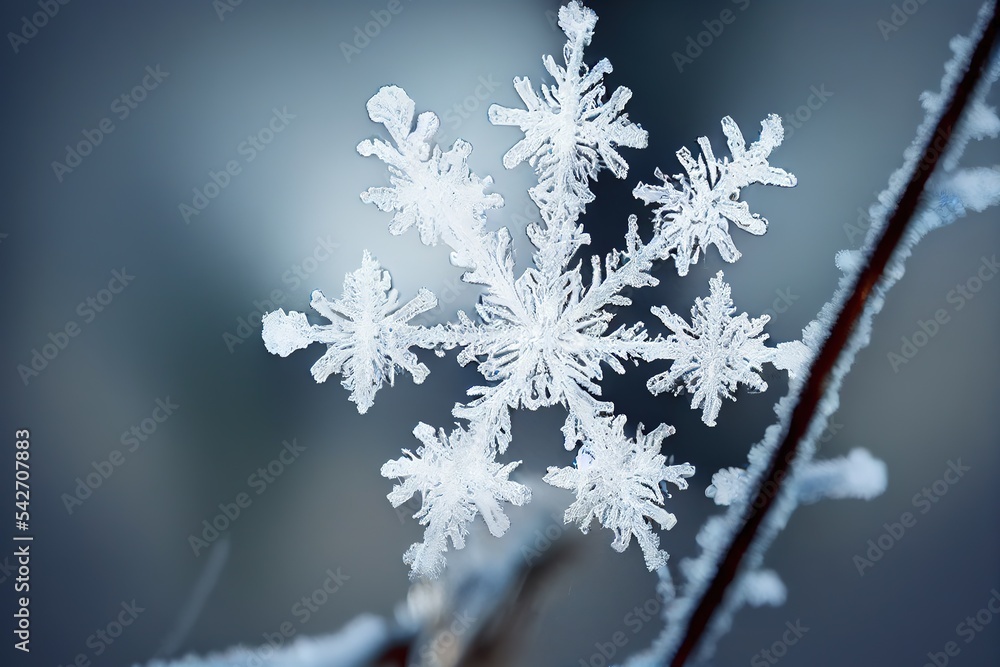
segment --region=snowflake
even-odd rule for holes
[[[397,367],[408,371],[416,383],[422,383],[429,371],[402,342],[409,339],[418,329],[405,323],[419,314],[435,307],[438,300],[428,291],[422,288],[415,298],[394,312],[398,304],[397,292],[392,289],[388,272],[381,270],[379,263],[365,251],[361,268],[345,276],[342,299],[330,302],[319,289],[312,293],[311,307],[331,321],[331,325],[311,326],[303,313],[279,310],[267,314],[263,320],[263,338],[268,351],[283,357],[314,342],[326,343],[329,349],[310,369],[317,382],[324,382],[331,373],[344,373],[342,385],[351,392],[350,400],[356,403],[361,414],[373,405],[375,395],[386,377],[392,386]]]
[[[614,530],[615,538],[612,547],[622,553],[635,535],[650,570],[666,565],[667,553],[658,550],[659,538],[646,521],[647,517],[665,529],[671,529],[676,524],[676,517],[663,509],[663,494],[660,481],[672,483],[680,489],[688,488],[686,478],[694,474],[694,467],[689,465],[666,465],[666,457],[659,452],[662,439],[674,433],[673,427],[662,425],[645,435],[642,424],[638,424],[635,442],[631,441],[622,434],[625,418],[620,416],[612,421],[609,432],[592,438],[581,448],[574,467],[557,468],[550,467],[544,481],[561,488],[573,490],[578,498],[566,511],[564,519],[567,524],[575,520],[586,534],[593,519],[597,519],[604,527]]]
[[[462,228],[449,224],[452,220],[475,221],[470,231],[479,234],[487,210],[502,207],[503,199],[497,194],[484,194],[484,189],[492,184],[492,178],[481,179],[470,171],[466,161],[473,147],[460,139],[447,153],[429,143],[439,127],[439,119],[432,113],[423,113],[417,118],[416,128],[411,131],[415,105],[402,89],[392,86],[384,88],[368,101],[367,110],[371,119],[384,125],[396,143],[396,147],[377,139],[362,141],[357,148],[362,156],[375,155],[389,166],[392,187],[372,187],[362,194],[362,200],[386,212],[395,212],[389,232],[399,236],[416,223],[422,242],[429,245],[436,244],[443,235],[452,246],[457,239],[449,234]]]
[[[610,62],[604,58],[591,70],[583,62],[583,49],[590,43],[597,18],[596,13],[575,2],[559,10],[559,24],[569,39],[564,49],[565,67],[558,65],[550,55],[543,58],[544,67],[555,80],[555,86],[542,85],[540,98],[527,78],[515,78],[514,85],[527,109],[523,110],[491,105],[488,118],[494,125],[511,125],[519,127],[526,135],[504,155],[503,164],[509,170],[526,160],[535,168],[540,183],[530,190],[532,198],[537,203],[554,239],[565,244],[564,250],[572,254],[586,239],[573,225],[558,224],[574,220],[595,197],[589,188],[589,181],[596,178],[600,169],[606,166],[617,178],[625,178],[629,166],[616,150],[617,146],[646,148],[648,135],[641,127],[631,123],[622,111],[632,94],[628,88],[619,87],[606,102],[602,101],[605,91],[601,79],[613,70]]]
[[[594,196],[589,186],[603,168],[622,179],[629,168],[618,149],[645,147],[648,135],[623,112],[632,91],[620,86],[606,100],[603,78],[613,70],[606,59],[588,68],[583,52],[593,35],[597,14],[575,1],[560,9],[559,24],[567,38],[561,65],[549,56],[542,61],[555,82],[536,91],[527,79],[514,79],[525,109],[489,108],[492,123],[518,127],[524,135],[503,157],[507,169],[528,161],[539,183],[528,191],[542,218],[526,230],[535,250],[532,265],[517,274],[508,229],[486,230],[486,215],[504,206],[500,195],[488,192],[493,180],[473,173],[467,164],[472,147],[460,139],[447,151],[432,143],[440,120],[431,111],[417,114],[415,102],[398,86],[383,87],[367,102],[369,117],[386,128],[391,140],[366,140],[357,145],[360,155],[377,157],[389,167],[389,186],[368,188],[361,198],[393,216],[389,231],[398,235],[415,226],[423,244],[446,243],[465,281],[483,287],[474,317],[460,311],[456,321],[432,326],[409,324],[411,317],[434,306],[437,299],[425,289],[400,309],[386,273],[366,254],[361,268],[346,278],[342,300],[330,304],[317,292],[312,305],[333,324],[311,326],[303,313],[277,311],[265,317],[263,337],[269,350],[282,356],[317,341],[330,347],[312,371],[318,381],[337,371],[361,412],[368,409],[381,385],[403,369],[418,383],[428,374],[413,350],[456,350],[459,364],[474,364],[485,382],[468,390],[469,402],[456,404],[452,412],[459,422],[450,433],[421,423],[414,432],[423,447],[383,466],[382,475],[402,480],[388,496],[395,507],[419,492],[422,506],[415,515],[426,528],[424,538],[405,553],[414,577],[435,577],[443,570],[447,547],[462,548],[469,523],[480,514],[493,534],[502,535],[510,524],[502,505],[528,502],[529,489],[507,478],[518,463],[498,462],[511,443],[510,411],[560,405],[568,412],[562,431],[566,450],[578,449],[575,467],[549,469],[544,481],[576,493],[564,517],[586,532],[594,519],[614,533],[613,547],[621,551],[636,537],[651,570],[667,562],[656,530],[672,528],[677,519],[665,509],[667,482],[682,490],[695,469],[688,464],[673,465],[661,452],[661,442],[674,428],[663,423],[646,434],[640,424],[632,438],[626,434],[626,418],[600,396],[605,367],[619,374],[640,361],[674,360],[669,371],[649,381],[654,392],[683,387],[692,392],[694,408],[702,407],[706,422],[713,425],[722,396],[732,398],[738,383],[762,392],[767,387],[756,373],[765,362],[793,372],[806,356],[800,343],[766,347],[762,329],[768,318],[731,317],[734,310],[721,274],[712,282],[712,296],[696,303],[693,327],[663,309],[654,309],[674,334],[652,338],[641,321],[615,325],[613,307],[630,306],[629,291],[660,283],[650,274],[654,262],[673,258],[681,276],[706,245],[716,244],[730,262],[739,257],[728,236],[726,219],[754,233],[763,233],[765,222],[739,201],[739,190],[752,183],[793,186],[795,177],[769,165],[766,158],[782,139],[780,120],[774,115],[763,122],[760,140],[748,148],[732,119],[722,121],[733,159],[717,162],[706,139],[700,140],[703,155],[696,163],[684,149],[677,154],[689,175],[663,187],[638,185],[634,196],[657,205],[650,240],[642,239],[637,216],[629,216],[623,249],[592,257],[586,278],[576,257],[589,240],[578,219]]]
[[[496,536],[502,536],[509,526],[509,520],[500,507],[499,500],[521,506],[530,499],[530,489],[507,478],[520,461],[500,465],[493,459],[487,439],[458,425],[450,436],[442,429],[436,434],[431,426],[420,422],[413,433],[423,444],[415,455],[404,449],[405,456],[383,465],[381,474],[386,477],[403,479],[402,483],[395,486],[388,497],[394,507],[398,507],[419,491],[422,497],[422,507],[415,515],[421,525],[428,525],[423,542],[412,545],[404,556],[404,561],[411,565],[416,575],[433,578],[439,575],[445,564],[444,554],[449,537],[455,549],[463,548],[467,525],[478,513],[482,515],[491,533]]]
[[[698,139],[702,154],[696,162],[686,147],[675,153],[688,175],[667,177],[657,168],[654,175],[665,183],[662,187],[638,183],[633,195],[649,204],[655,204],[654,223],[661,227],[669,250],[674,251],[674,261],[680,276],[686,275],[691,264],[698,261],[701,250],[715,244],[724,260],[733,263],[741,256],[729,233],[729,221],[753,235],[763,235],[766,231],[768,222],[757,214],[751,214],[746,203],[739,201],[740,190],[752,184],[760,184],[793,187],[797,178],[783,170],[769,166],[767,159],[784,138],[780,117],[772,114],[762,121],[760,139],[747,149],[743,135],[731,117],[725,117],[721,124],[734,160],[717,160],[706,136]]]
[[[692,325],[665,307],[655,307],[651,310],[673,332],[666,340],[662,350],[664,357],[674,360],[668,371],[655,376],[648,381],[647,387],[653,395],[672,390],[677,394],[686,388],[692,395],[692,409],[702,408],[703,423],[714,427],[724,398],[735,400],[734,393],[739,383],[757,392],[764,392],[768,387],[759,374],[764,363],[776,361],[776,350],[764,346],[769,336],[762,331],[769,318],[767,314],[751,320],[745,312],[735,317],[730,286],[723,281],[724,274],[720,270],[710,282],[710,296],[697,299],[692,310]],[[803,343],[790,344],[804,356],[807,351]],[[783,356],[793,351],[782,349]],[[781,367],[783,362],[774,364]]]

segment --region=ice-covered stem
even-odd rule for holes
[[[608,59],[602,59],[591,70],[583,62],[584,48],[590,43],[597,20],[596,13],[575,0],[559,10],[559,25],[568,38],[562,52],[566,67],[558,65],[550,55],[543,58],[545,68],[555,81],[554,85],[541,84],[541,95],[535,92],[528,78],[515,77],[514,85],[526,108],[514,109],[492,105],[488,113],[492,124],[518,126],[526,135],[504,155],[504,166],[510,169],[525,161],[529,162],[538,176],[538,185],[530,189],[529,194],[540,209],[543,225],[529,227],[528,234],[537,249],[535,264],[549,282],[556,280],[582,245],[589,243],[589,237],[577,222],[586,205],[595,198],[588,185],[604,166],[620,179],[627,175],[628,165],[616,150],[619,146],[643,148],[647,145],[648,134],[638,125],[631,123],[623,109],[633,93],[627,87],[618,87],[606,102],[603,76],[613,71]]]
[[[669,664],[673,667],[684,665],[708,630],[714,614],[722,605],[726,592],[739,574],[743,562],[766,519],[780,497],[783,481],[787,479],[801,441],[809,431],[823,398],[839,385],[844,368],[844,351],[867,309],[870,295],[883,292],[880,286],[887,267],[894,258],[910,222],[916,213],[925,187],[957,125],[995,46],[1000,22],[994,2],[986,2],[981,15],[990,17],[978,26],[981,32],[961,79],[952,85],[948,102],[931,131],[924,136],[920,159],[912,163],[906,186],[890,214],[880,237],[843,302],[825,340],[819,349],[798,394],[798,398],[789,418],[783,425],[780,440],[748,508],[745,522],[733,539],[691,613]]]
[[[189,655],[175,660],[152,659],[144,667],[245,667],[256,664],[287,667],[405,667],[416,664],[427,664],[475,667],[496,667],[515,663],[511,658],[517,647],[522,645],[539,599],[553,583],[552,573],[565,566],[575,551],[572,533],[565,533],[554,540],[551,547],[538,551],[534,549],[537,529],[545,529],[549,515],[539,508],[534,517],[534,524],[505,546],[480,555],[478,565],[459,570],[459,575],[433,584],[417,583],[411,588],[405,602],[397,606],[396,613],[386,618],[367,613],[360,614],[334,633],[315,637],[300,636],[277,648],[267,645],[257,647],[241,646],[204,656]],[[457,619],[461,621],[460,632],[455,632]],[[523,557],[526,550],[533,555],[529,558]]]
[[[204,656],[189,655],[175,660],[151,660],[145,667],[245,667],[249,665],[280,665],[284,667],[407,667],[418,628],[394,622],[369,614],[363,614],[356,617],[335,633],[319,637],[297,637],[278,649],[268,645],[253,647],[238,646]]]

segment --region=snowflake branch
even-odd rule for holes
[[[625,252],[612,252],[605,260],[606,273],[602,281],[598,261],[594,259],[594,279],[590,288],[576,308],[582,311],[599,309],[609,304],[629,305],[630,301],[618,294],[625,287],[657,286],[658,280],[649,274],[653,262],[673,257],[680,276],[686,275],[690,264],[697,261],[703,249],[715,243],[726,261],[734,262],[741,256],[729,235],[729,221],[757,236],[766,232],[767,220],[751,213],[746,202],[739,201],[740,191],[753,183],[791,187],[796,184],[795,176],[770,165],[767,158],[782,141],[783,133],[780,117],[772,115],[763,121],[760,139],[747,149],[744,138],[735,122],[728,116],[721,122],[733,159],[716,159],[706,136],[698,139],[703,153],[696,162],[688,149],[683,148],[676,154],[688,176],[665,177],[658,168],[654,174],[665,182],[663,187],[639,183],[633,191],[634,196],[650,204],[658,204],[654,214],[654,235],[648,244],[639,239],[637,218],[630,215]],[[619,263],[622,257],[628,258],[624,264]]]
[[[503,199],[498,193],[485,194],[484,189],[492,185],[492,177],[480,178],[471,171],[466,161],[473,146],[459,139],[448,152],[430,143],[440,124],[438,117],[432,112],[421,113],[414,124],[415,103],[401,88],[386,85],[367,104],[370,118],[386,127],[395,143],[395,147],[380,139],[362,141],[356,149],[363,156],[374,155],[388,165],[392,187],[372,187],[361,195],[362,200],[394,215],[389,231],[398,236],[416,224],[422,243],[430,246],[442,241],[454,250],[451,258],[454,265],[470,270],[462,277],[465,281],[486,286],[493,302],[519,316],[527,317],[514,288],[513,263],[509,233],[504,227],[493,234],[484,231],[486,211],[503,207]]]
[[[544,481],[554,486],[575,491],[576,499],[566,510],[564,517],[566,523],[576,522],[583,533],[587,533],[594,519],[615,533],[613,548],[620,553],[627,548],[633,536],[638,540],[649,571],[665,566],[669,554],[659,549],[659,535],[653,530],[656,524],[667,531],[676,524],[676,517],[664,509],[665,495],[661,482],[669,482],[681,489],[687,488],[686,478],[694,474],[694,467],[689,465],[667,465],[667,458],[660,453],[662,440],[675,432],[672,426],[662,424],[649,433],[644,433],[643,424],[638,425],[634,441],[624,435],[625,416],[610,417],[604,414],[606,404],[598,403],[584,391],[568,393],[570,413],[563,429],[568,450],[580,440],[581,448],[573,466],[561,468],[550,467]]]
[[[769,164],[768,156],[783,140],[783,130],[780,117],[772,114],[762,121],[760,138],[748,148],[740,130],[731,117],[722,118],[722,126],[733,158],[716,159],[707,137],[700,137],[698,142],[703,154],[696,161],[686,146],[675,153],[687,173],[668,177],[656,168],[655,175],[664,182],[663,186],[646,185],[640,182],[633,191],[635,197],[656,206],[654,217],[656,233],[668,253],[672,251],[679,276],[686,276],[690,264],[697,262],[702,250],[713,244],[717,246],[723,259],[732,264],[741,256],[729,233],[729,222],[752,234],[761,235],[766,232],[768,222],[757,214],[751,214],[746,203],[739,200],[741,190],[753,184],[793,187],[797,182],[795,176]],[[666,251],[660,258],[666,259]]]
[[[647,286],[656,287],[660,281],[649,274],[653,262],[665,254],[667,248],[662,235],[655,235],[648,244],[643,244],[638,235],[638,224],[636,215],[630,215],[628,221],[628,230],[626,234],[627,247],[624,252],[615,251],[609,254],[604,262],[605,268],[603,279],[601,273],[599,259],[593,258],[594,277],[589,288],[579,302],[572,307],[571,316],[599,310],[608,305],[617,305],[626,306],[631,304],[631,300],[619,294],[626,287],[640,288]],[[626,260],[622,265],[620,261],[623,256]]]
[[[518,126],[526,135],[504,155],[504,166],[510,169],[527,160],[538,176],[538,184],[528,192],[541,211],[543,226],[528,228],[529,237],[538,250],[535,255],[535,264],[549,282],[556,279],[582,245],[589,243],[589,237],[576,222],[588,203],[595,198],[588,185],[604,166],[620,179],[627,174],[628,165],[616,150],[618,146],[645,148],[648,134],[639,126],[631,123],[623,109],[631,97],[629,88],[619,87],[606,102],[602,78],[613,70],[610,62],[604,58],[591,70],[583,62],[583,52],[592,37],[598,15],[575,0],[559,10],[559,25],[568,38],[563,50],[565,69],[550,56],[543,58],[544,66],[555,81],[554,86],[541,85],[541,97],[535,92],[528,78],[515,78],[514,85],[527,109],[512,109],[493,104],[488,111],[492,124]]]
[[[398,294],[391,286],[389,274],[365,251],[361,268],[345,276],[342,298],[331,302],[319,289],[313,292],[311,302],[313,308],[330,321],[331,325],[311,325],[303,312],[286,312],[281,309],[269,313],[263,317],[262,338],[269,352],[284,357],[315,342],[327,344],[327,351],[312,367],[311,371],[316,382],[323,382],[333,373],[343,373],[342,385],[351,392],[350,400],[356,403],[360,413],[365,413],[373,404],[375,395],[386,379],[392,386],[397,369],[409,372],[417,384],[421,384],[430,371],[408,349],[417,344],[417,333],[423,334],[422,327],[410,326],[407,321],[436,306],[437,300],[428,290],[420,290],[415,298],[398,308]]]
[[[414,516],[426,528],[423,541],[412,545],[402,559],[412,567],[411,578],[436,578],[444,568],[448,539],[456,550],[464,547],[467,525],[480,514],[493,536],[499,537],[505,533],[511,523],[499,505],[501,501],[520,506],[530,499],[530,490],[525,486],[508,480],[508,476],[521,461],[501,465],[495,461],[496,451],[489,436],[483,432],[481,425],[473,424],[468,429],[458,426],[448,435],[442,428],[436,432],[431,426],[420,422],[413,432],[422,444],[415,454],[405,448],[403,457],[386,463],[381,470],[382,476],[401,480],[387,496],[394,507],[400,506],[416,493],[421,495],[422,505]]]

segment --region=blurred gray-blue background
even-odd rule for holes
[[[387,234],[388,216],[361,202],[358,193],[388,180],[382,164],[357,155],[355,145],[381,130],[367,119],[364,102],[384,84],[402,85],[419,107],[442,115],[442,141],[471,140],[473,169],[492,176],[507,205],[490,223],[512,227],[522,268],[531,256],[522,229],[532,217],[529,168],[504,171],[500,157],[520,136],[485,119],[490,102],[519,107],[512,78],[547,81],[539,56],[561,51],[555,3],[488,0],[263,3],[247,0],[100,3],[12,0],[1,9],[5,151],[0,245],[3,499],[13,513],[14,430],[31,430],[31,655],[13,651],[12,516],[2,532],[3,664],[69,665],[80,656],[98,666],[148,661],[170,635],[208,557],[188,540],[243,491],[253,500],[227,528],[230,556],[195,625],[174,654],[258,643],[288,620],[302,636],[330,633],[361,612],[388,614],[408,589],[402,551],[422,533],[416,521],[390,508],[381,463],[418,444],[410,432],[418,421],[448,427],[451,406],[478,377],[472,368],[424,354],[432,375],[419,387],[404,376],[360,416],[336,379],[317,386],[308,373],[316,347],[282,360],[266,353],[258,335],[261,309],[306,309],[312,288],[334,297],[367,248],[389,269],[404,301],[426,286],[443,302],[435,322],[472,307],[478,293],[461,283],[445,248]],[[837,501],[801,508],[766,558],[790,589],[784,607],[744,611],[718,647],[718,664],[771,664],[764,655],[796,620],[809,629],[781,658],[788,665],[921,665],[952,640],[961,648],[952,665],[1000,665],[1000,618],[968,636],[958,625],[981,610],[1000,586],[999,309],[1000,279],[976,283],[1000,249],[996,209],[935,233],[918,247],[846,384],[824,455],[866,446],[889,466],[889,489],[874,502]],[[744,259],[726,266],[714,250],[682,280],[663,267],[660,288],[643,290],[625,321],[649,320],[648,306],[664,303],[683,313],[723,267],[739,310],[773,315],[767,330],[775,341],[795,339],[836,287],[835,251],[860,243],[866,208],[897,166],[922,116],[917,95],[938,86],[950,37],[970,29],[977,2],[707,2],[591,3],[601,16],[588,62],[607,56],[616,68],[607,85],[632,87],[629,116],[650,132],[649,149],[623,151],[632,171],[621,183],[604,173],[585,221],[599,252],[621,245],[628,214],[649,218],[630,190],[657,167],[676,173],[675,150],[705,134],[723,152],[719,118],[731,114],[751,140],[767,112],[796,120],[772,162],[799,176],[795,190],[751,189],[744,198],[771,223],[766,237],[733,234]],[[584,540],[587,554],[558,577],[532,623],[520,665],[603,665],[598,646],[623,630],[629,641],[614,658],[646,646],[659,624],[625,621],[654,591],[635,544],[623,556],[610,551],[611,534],[595,528]],[[669,501],[680,523],[661,537],[674,565],[695,551],[693,535],[712,508],[702,492],[719,466],[743,465],[748,446],[760,438],[786,382],[772,373],[770,391],[724,405],[717,429],[705,428],[684,397],[651,398],[643,386],[658,364],[606,379],[604,392],[635,422],[675,424],[664,450],[698,466],[691,488]],[[560,410],[514,416],[514,443],[507,455],[528,476],[572,460],[561,447]],[[949,315],[912,359],[894,368],[889,359],[940,309]],[[294,606],[337,570],[350,578],[304,621]],[[258,475],[292,440],[305,449],[275,476]],[[861,576],[854,560],[882,536],[892,547]],[[996,142],[970,150],[969,164],[996,164]],[[909,510],[917,520],[898,541],[882,535]],[[933,486],[957,460],[970,469],[956,483]],[[927,487],[935,500],[924,514],[913,498]],[[959,284],[979,291],[956,297]]]

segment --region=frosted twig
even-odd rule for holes
[[[874,309],[869,308],[872,293],[881,295],[886,287],[882,282],[891,260],[900,261],[896,254],[906,244],[901,244],[910,222],[917,212],[921,196],[939,160],[946,149],[935,145],[934,138],[941,138],[947,145],[985,69],[996,42],[1000,19],[994,2],[987,2],[982,11],[990,14],[962,77],[952,89],[945,109],[939,116],[932,132],[925,137],[920,160],[913,163],[906,186],[889,216],[881,236],[856,279],[812,364],[806,377],[799,385],[798,399],[789,419],[783,423],[781,439],[747,509],[746,520],[726,550],[713,577],[705,588],[688,620],[682,636],[669,664],[673,667],[683,666],[708,630],[712,618],[738,573],[760,530],[781,493],[802,441],[810,430],[823,399],[837,389],[855,350],[845,353],[853,336],[860,330],[866,330]]]

